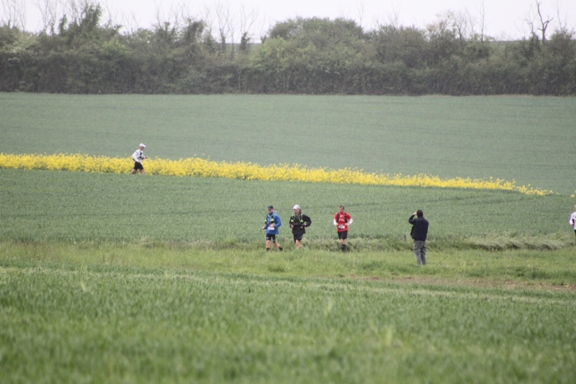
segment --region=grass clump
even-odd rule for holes
[[[461,284],[475,284],[475,278],[483,278],[482,284],[504,286],[512,282],[518,286],[527,286],[534,283],[568,288],[576,284],[576,270],[573,266],[576,260],[572,247],[553,250],[515,249],[495,251],[487,251],[479,248],[462,250],[456,248],[440,249],[429,247],[428,252],[429,265],[424,268],[417,268],[413,253],[409,248],[400,251],[390,250],[373,250],[340,252],[335,245],[334,250],[308,248],[296,249],[286,246],[282,252],[275,250],[268,252],[263,249],[243,248],[215,249],[208,247],[177,243],[160,243],[152,246],[148,243],[65,243],[40,242],[34,243],[0,242],[0,250],[3,255],[0,259],[8,263],[70,263],[86,266],[124,267],[129,266],[149,269],[186,270],[271,276],[279,275],[305,277],[346,278],[408,280]]]

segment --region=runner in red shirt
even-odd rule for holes
[[[346,242],[349,226],[353,221],[352,217],[349,213],[345,212],[345,206],[341,205],[338,212],[334,216],[333,224],[336,226],[339,240],[340,240],[340,246],[342,251],[347,251]]]

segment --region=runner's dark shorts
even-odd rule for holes
[[[344,231],[342,232],[338,232],[338,239],[344,240],[347,239],[347,235],[348,231]]]
[[[274,234],[266,234],[266,239],[267,241],[271,241],[275,243],[276,243],[276,235]]]
[[[142,163],[139,162],[135,162],[134,165],[134,169],[138,170],[142,170],[144,169]]]
[[[294,242],[299,241],[301,242],[303,238],[304,234],[302,233],[293,233],[293,236]]]

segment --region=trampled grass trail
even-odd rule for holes
[[[289,181],[369,185],[473,189],[515,191],[523,194],[543,196],[553,194],[553,191],[534,188],[530,186],[517,186],[515,182],[492,178],[486,179],[456,178],[442,179],[438,176],[422,174],[414,175],[367,173],[355,168],[332,169],[324,168],[311,168],[298,164],[284,164],[264,166],[248,162],[218,162],[196,157],[176,160],[158,158],[145,161],[145,169],[148,174],[168,176],[215,177],[244,180]],[[128,173],[132,165],[132,159],[76,154],[56,154],[52,155],[32,154],[17,155],[0,153],[0,168],[22,169],[61,170],[80,172],[119,173]]]

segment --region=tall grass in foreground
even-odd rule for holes
[[[417,268],[412,250],[390,251],[361,251],[346,253],[314,249],[295,249],[288,247],[282,252],[266,252],[261,248],[257,250],[236,248],[225,249],[201,248],[193,243],[142,242],[120,243],[83,242],[79,243],[47,242],[22,243],[16,242],[0,242],[0,262],[48,263],[81,265],[85,267],[134,267],[152,269],[189,270],[214,273],[249,274],[262,276],[310,278],[315,277],[399,280],[410,279],[444,284],[507,287],[537,288],[554,286],[559,288],[576,289],[576,254],[573,248],[541,251],[537,250],[509,250],[498,252],[480,250],[438,250],[433,247],[428,252],[429,265],[425,268]]]
[[[427,175],[392,175],[369,173],[349,168],[334,170],[322,168],[308,168],[299,164],[290,165],[286,164],[265,166],[247,162],[226,163],[212,161],[200,158],[189,158],[177,160],[161,159],[149,160],[145,162],[147,173],[154,175],[171,176],[215,177],[245,180],[284,181],[293,181],[390,186],[405,186],[498,190],[513,191],[525,194],[542,195],[552,194],[554,192],[525,186],[516,186],[515,182],[498,179],[489,179],[485,180],[465,178],[442,179],[437,176]],[[0,153],[0,168],[59,170],[89,172],[126,173],[133,163],[126,159],[92,156],[77,154],[68,155],[64,154],[46,155],[37,154],[17,155]]]
[[[478,382],[489,383],[532,382],[573,383],[576,376],[576,331],[574,324],[576,309],[573,292],[529,291],[472,287],[407,285],[375,280],[349,279],[302,278],[276,271],[266,277],[240,273],[208,273],[179,268],[168,268],[71,261],[33,261],[3,257],[0,262],[0,381],[14,383],[42,382],[51,383],[101,382],[290,383],[298,382],[363,383],[412,383],[417,382],[450,383]],[[311,254],[313,260],[330,263],[329,256]],[[277,263],[296,264],[279,254]],[[267,257],[262,253],[246,256],[255,260]],[[156,255],[137,255],[140,261]]]

